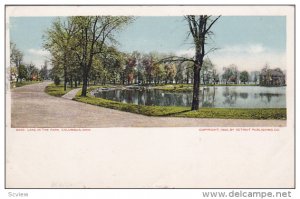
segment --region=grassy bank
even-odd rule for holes
[[[191,92],[193,88],[193,85],[191,84],[166,84],[168,85],[163,85],[155,86],[152,88],[166,91],[175,92]],[[217,85],[212,84],[208,84],[206,85],[200,85],[200,88],[203,87],[223,86],[257,86],[259,85],[251,84],[215,84]]]
[[[160,106],[148,106],[131,104],[127,104],[123,103],[100,98],[92,97],[89,92],[97,87],[93,87],[88,89],[87,97],[80,97],[81,91],[78,92],[74,100],[85,103],[112,109],[134,113],[150,116],[169,116],[176,117],[199,118],[213,118],[236,119],[275,119],[286,120],[286,108],[277,108],[255,109],[240,109],[232,108],[234,109],[226,108],[201,108],[197,111],[191,111],[189,107],[182,107]]]
[[[62,96],[73,89],[75,89],[75,87],[73,88],[67,87],[66,91],[64,91],[64,85],[56,85],[53,83],[51,84],[50,84],[45,88],[45,92],[50,95],[58,97],[61,97]]]
[[[155,86],[152,88],[165,91],[176,92],[191,92],[193,89],[193,85],[189,84],[166,84],[168,85]]]

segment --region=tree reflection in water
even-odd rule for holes
[[[264,98],[266,98],[268,104],[269,103],[270,103],[273,97],[278,97],[282,94],[270,93],[260,93],[259,95],[261,99],[261,101],[265,101]]]
[[[215,105],[215,99],[216,87],[203,87],[202,92],[200,103],[202,103],[202,107],[214,107]]]
[[[239,96],[244,99],[247,99],[248,97],[248,93],[240,93]]]
[[[236,102],[238,95],[236,91],[234,90],[230,90],[229,87],[225,87],[225,90],[223,91],[223,95],[225,99],[224,98],[223,104],[228,104],[230,107],[234,105]]]
[[[267,107],[282,108],[286,107],[285,100],[285,87],[281,88],[263,87],[242,87],[236,86],[232,87],[226,86],[222,87],[215,86],[211,87],[202,87],[200,91],[200,107],[216,107],[221,108],[226,107],[249,108],[265,108]],[[192,98],[192,92],[171,92],[153,89],[113,89],[95,92],[94,91],[94,96],[125,103],[130,103],[143,105],[174,106],[191,106]]]

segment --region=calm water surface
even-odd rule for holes
[[[220,86],[218,87],[202,87],[200,91],[200,107],[234,108],[286,108],[286,87],[271,87],[249,86]],[[129,89],[121,90],[115,89],[117,90],[95,91],[94,96],[125,103],[130,103],[142,105],[176,106],[191,106],[192,98],[192,92],[177,93],[151,89],[140,90],[136,89]]]

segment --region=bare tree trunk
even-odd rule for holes
[[[73,76],[71,76],[70,79],[70,85],[72,89],[73,87]]]
[[[88,78],[88,74],[87,67],[84,63],[82,67],[83,71],[83,77],[82,81],[83,81],[82,87],[82,91],[81,96],[84,96],[85,97],[87,93]]]
[[[199,108],[199,96],[200,80],[200,67],[195,65],[194,68],[194,73],[193,90],[193,95],[192,106],[191,110],[198,110]]]
[[[67,83],[67,72],[66,59],[66,55],[64,55],[64,62],[63,60],[64,68],[64,91],[66,91]]]
[[[84,76],[83,81],[82,91],[81,96],[84,96],[85,97],[87,93],[87,83],[88,79],[87,81],[87,76]]]

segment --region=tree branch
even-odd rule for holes
[[[193,60],[195,59],[182,57],[174,56],[169,56],[171,57],[164,58],[160,60],[157,62],[156,63],[172,62],[182,62],[180,63],[184,62],[188,62],[186,61],[190,62],[194,62],[192,63],[196,62]]]
[[[205,34],[209,31],[212,26],[221,16],[220,14],[216,19],[214,19],[210,25],[209,25],[207,29],[206,27]]]
[[[214,51],[220,49],[218,48],[212,48],[208,50],[209,51],[204,54],[206,55]]]

